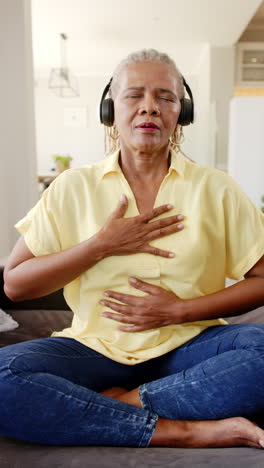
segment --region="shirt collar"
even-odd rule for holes
[[[122,171],[119,164],[119,159],[120,149],[119,149],[107,157],[104,161],[102,171],[101,178],[103,178],[106,174],[114,172],[118,172],[121,173]],[[185,165],[186,164],[182,156],[181,156],[174,150],[170,150],[171,157],[171,161],[169,170],[169,174],[174,171],[180,175],[178,176],[184,177]]]
[[[174,150],[170,150],[171,157],[171,161],[169,171],[170,174],[173,170],[174,171],[179,174],[180,177],[184,177],[184,175],[186,163],[182,156]]]
[[[106,157],[104,161],[103,162],[102,172],[101,176],[103,179],[103,176],[109,173],[114,172],[122,172],[118,162],[120,150],[119,148],[118,150]]]

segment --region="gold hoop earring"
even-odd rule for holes
[[[197,163],[193,160],[182,151],[181,146],[185,138],[184,139],[183,129],[181,125],[177,125],[169,140],[169,145],[170,149],[175,150],[173,151],[178,151],[186,158],[190,161],[194,163]]]
[[[111,127],[105,126],[104,129],[104,146],[105,152],[106,154],[110,154],[114,152],[119,149],[119,136],[118,130],[115,124]]]
[[[108,128],[109,130],[109,137],[114,140],[118,140],[119,136],[118,130],[115,124],[113,124],[113,126]]]
[[[169,139],[169,144],[171,148],[171,149],[176,150],[180,149],[180,145],[183,143],[184,139],[183,129],[181,125],[177,125],[174,131]]]

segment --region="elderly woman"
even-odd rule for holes
[[[250,201],[235,182],[225,173],[186,160],[176,151],[182,126],[192,122],[192,102],[184,97],[184,88],[188,86],[172,60],[166,55],[151,49],[132,54],[118,66],[111,83],[111,98],[101,103],[101,117],[118,149],[99,163],[65,171],[44,192],[40,200],[16,226],[21,235],[10,256],[5,269],[5,293],[15,301],[44,296],[63,287],[65,298],[74,313],[72,326],[48,337],[1,348],[1,407],[0,434],[43,444],[68,445],[210,447],[245,446],[264,447],[264,431],[255,423],[264,416],[264,325],[229,325],[222,317],[242,314],[264,304],[264,222],[262,213]],[[241,280],[225,290],[225,277]]]

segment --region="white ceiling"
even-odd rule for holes
[[[68,37],[67,46],[67,61],[70,68],[73,73],[80,76],[89,74],[104,75],[110,74],[121,59],[132,51],[150,47],[169,53],[186,75],[192,74],[195,69],[205,43],[209,43],[213,46],[220,47],[230,46],[235,44],[263,1],[261,0],[97,0],[32,0],[32,27],[34,64],[36,76],[47,76],[52,67],[60,66],[60,33],[66,33]]]

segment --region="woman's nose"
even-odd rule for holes
[[[139,110],[139,112],[141,115],[146,113],[152,115],[159,115],[160,113],[159,107],[156,102],[152,97],[146,97],[143,102],[142,101]]]

